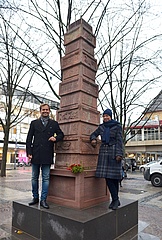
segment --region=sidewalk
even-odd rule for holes
[[[151,182],[144,180],[143,174],[138,171],[137,171],[130,173],[129,171],[128,175],[128,179],[124,180],[123,186],[120,190],[120,197],[138,200],[138,240],[162,240],[162,227],[161,229],[162,223],[162,187],[158,188],[152,186]]]
[[[15,170],[7,170],[7,177],[0,178],[0,239],[8,240],[12,239],[11,233],[12,219],[12,201],[17,201],[21,199],[22,200],[27,198],[30,199],[31,197],[31,180],[30,182],[31,174],[31,168],[29,167],[24,168],[18,168]]]
[[[132,173],[128,173],[128,178],[122,182],[123,187],[120,188],[120,198],[127,198],[131,199],[138,200],[139,204],[139,209],[138,213],[139,217],[139,229],[138,240],[162,240],[162,231],[161,227],[162,219],[162,188],[157,188],[153,187],[150,183],[144,180],[142,174],[137,171]],[[30,182],[31,174],[31,167],[26,167],[24,168],[18,168],[15,170],[7,170],[7,178],[0,178],[0,239],[7,240],[16,239],[11,236],[12,216],[12,201],[18,201],[32,198],[31,193],[31,180]]]

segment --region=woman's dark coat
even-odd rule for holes
[[[110,137],[109,144],[105,144],[102,142],[99,151],[97,167],[96,172],[96,177],[106,178],[115,179],[121,179],[122,177],[122,165],[121,161],[116,161],[116,156],[123,156],[123,145],[122,132],[122,128],[120,124],[118,124],[110,128]],[[92,134],[91,133],[90,140],[96,139],[100,134],[101,138],[101,142],[102,141],[103,133],[105,128],[104,124],[100,124],[96,130]]]
[[[53,163],[54,151],[54,143],[53,141],[49,141],[48,139],[56,134],[56,142],[57,142],[63,139],[64,135],[62,131],[59,126],[58,122],[51,119],[50,118],[46,127],[42,124],[42,123],[41,119],[38,119],[31,122],[26,142],[26,149],[27,155],[32,155],[31,163],[38,164],[51,164]]]

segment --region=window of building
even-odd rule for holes
[[[162,140],[162,126],[160,126],[160,140]]]
[[[131,141],[135,141],[135,129],[131,129],[130,133],[131,137]]]
[[[158,134],[158,127],[154,128],[152,128],[144,129],[144,140],[158,140],[159,139]]]
[[[140,129],[132,129],[131,132],[131,137],[132,135],[131,141],[142,141],[142,130]]]
[[[24,123],[21,123],[20,128],[20,133],[25,134],[27,134],[28,133],[29,125]]]
[[[136,135],[137,141],[142,141],[142,133],[141,129],[136,130],[137,134]]]

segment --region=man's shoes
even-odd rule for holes
[[[33,199],[30,203],[29,201],[29,206],[37,204],[39,202],[39,198],[33,198]]]
[[[112,210],[115,210],[119,208],[117,207],[121,205],[120,204],[119,200],[115,200],[113,203]]]
[[[109,206],[109,209],[112,209],[113,205],[113,201],[112,201]]]
[[[46,202],[46,200],[42,200],[41,202],[40,200],[40,206],[41,206],[46,209],[49,209],[49,206]]]
[[[116,210],[114,209],[113,209],[114,203],[117,201],[118,201],[118,206],[120,206],[120,201],[118,200],[115,201],[112,201],[109,206],[109,209],[111,209]],[[116,204],[117,204],[117,203],[116,202]]]

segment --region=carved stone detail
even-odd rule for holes
[[[61,121],[70,120],[74,119],[78,119],[78,108],[77,110],[73,110],[61,112],[59,114],[58,120]]]

